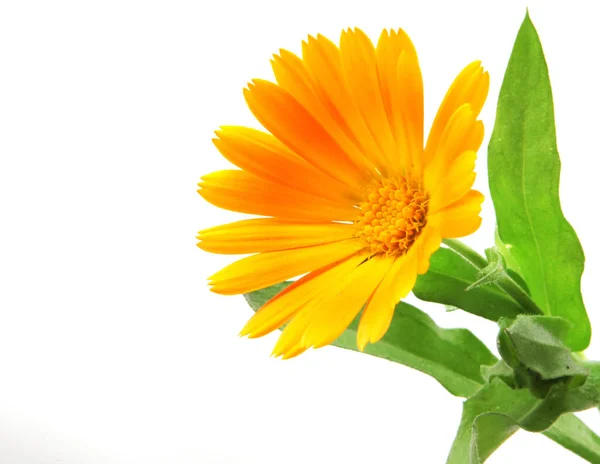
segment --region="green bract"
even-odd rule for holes
[[[500,360],[472,333],[465,329],[442,329],[426,313],[404,302],[397,304],[389,330],[380,342],[366,346],[365,353],[414,368],[433,377],[452,394],[466,398],[457,434],[448,458],[448,464],[476,464],[484,462],[503,442],[519,429],[541,433],[590,462],[600,463],[600,438],[571,413],[599,406],[600,402],[600,362],[581,362],[581,356],[572,353],[586,348],[590,342],[591,329],[580,291],[580,281],[584,263],[583,252],[574,231],[562,214],[558,193],[560,166],[556,143],[552,97],[548,72],[539,38],[527,14],[518,34],[499,95],[496,120],[489,147],[489,180],[498,226],[493,247],[486,249],[485,258],[457,240],[448,240],[431,258],[428,273],[419,277],[413,291],[419,299],[457,308],[498,323],[499,329],[497,344]],[[255,311],[287,286],[288,282],[247,294],[246,299]],[[355,350],[358,317],[333,344],[339,347]]]
[[[474,262],[450,249],[440,248],[431,258],[429,271],[418,278],[413,293],[422,300],[435,302],[453,306],[490,320],[497,321],[502,317],[514,317],[523,312],[522,308],[511,298],[495,285],[480,286],[467,292],[466,290],[478,281],[480,272],[487,264],[482,257],[483,263]]]

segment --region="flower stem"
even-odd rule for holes
[[[456,239],[444,239],[442,242],[459,254],[465,259],[470,262],[474,265],[480,270],[487,266],[488,263],[485,257],[482,256],[474,250],[462,242]]]
[[[513,280],[506,271],[496,280],[496,285],[501,289],[521,306],[525,313],[543,315],[544,313],[523,288],[518,283]],[[474,250],[459,240],[453,239],[444,239],[443,243],[471,263],[481,271],[488,265],[488,261],[482,256]]]

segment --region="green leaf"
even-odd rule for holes
[[[459,429],[448,458],[448,464],[481,464],[508,438],[520,428],[533,432],[548,432],[549,436],[556,441],[574,448],[578,447],[582,449],[591,446],[589,433],[586,441],[583,437],[578,441],[567,426],[575,426],[573,419],[566,419],[567,423],[558,421],[562,414],[586,409],[596,404],[600,398],[597,391],[593,385],[587,385],[571,390],[562,390],[560,385],[554,386],[548,396],[542,400],[535,397],[526,389],[514,390],[500,379],[494,378],[473,396],[465,401]],[[592,448],[591,453],[595,453],[597,446]],[[557,427],[553,430],[549,429],[556,423]]]
[[[382,340],[365,348],[365,353],[405,365],[430,375],[443,385],[453,395],[467,397],[475,393],[484,382],[481,372],[481,365],[493,365],[497,360],[484,344],[467,329],[445,329],[438,327],[427,314],[408,304],[401,302],[397,306],[389,329]],[[286,282],[261,290],[256,291],[245,295],[246,300],[255,311],[290,283]],[[356,351],[356,335],[359,318],[357,318],[333,344],[339,347]]]
[[[568,336],[567,344],[574,351],[584,350],[589,344],[591,331],[580,290],[580,279],[583,271],[584,257],[582,249],[574,230],[562,214],[559,197],[560,160],[557,151],[552,96],[547,67],[537,33],[527,14],[518,34],[500,92],[495,125],[490,141],[488,163],[490,188],[498,222],[498,233],[503,244],[510,249],[510,253],[527,284],[531,296],[545,314],[562,317],[574,325]]]
[[[591,462],[600,462],[600,437],[597,435],[578,418],[572,414],[566,414],[561,417],[547,430],[543,433],[549,438],[583,458]]]
[[[496,228],[495,237],[495,241],[496,247],[498,251],[502,256],[506,265],[506,270],[509,275],[514,280],[529,294],[530,294],[529,290],[524,280],[521,275],[520,267],[515,259],[512,254],[510,250],[513,246],[508,246],[501,241]]]
[[[417,279],[413,292],[419,299],[457,307],[471,313],[496,322],[503,317],[515,317],[524,311],[515,301],[494,285],[485,285],[465,291],[479,280],[480,267],[471,261],[465,259],[456,252],[447,248],[441,248],[432,255],[428,272]]]
[[[600,361],[586,361],[582,363],[584,364],[584,366],[588,369],[590,373],[589,378],[590,376],[590,381],[594,383],[600,387]]]

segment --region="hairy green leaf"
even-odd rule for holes
[[[550,438],[572,450],[578,449],[591,455],[597,452],[598,445],[594,445],[591,433],[579,439],[573,436],[573,427],[582,425],[571,419],[560,422],[559,418],[566,413],[587,409],[597,403],[599,399],[597,389],[591,383],[572,390],[563,390],[560,384],[553,388],[546,399],[538,399],[527,389],[513,389],[496,376],[474,395],[465,401],[459,429],[448,458],[448,464],[481,464],[507,439],[520,428],[534,432],[546,432]]]
[[[546,63],[537,32],[527,15],[520,29],[512,52],[499,96],[495,126],[490,140],[488,164],[490,188],[497,218],[498,232],[505,249],[509,248],[513,264],[525,280],[531,296],[545,314],[562,317],[572,323],[573,327],[567,337],[567,344],[574,351],[584,350],[589,344],[591,331],[580,290],[580,280],[584,264],[583,251],[574,230],[562,214],[559,197],[560,160],[557,151],[551,88]]]
[[[479,281],[481,268],[476,264],[464,258],[454,251],[447,248],[441,248],[432,255],[428,272],[417,279],[413,292],[419,299],[457,307],[471,313],[496,322],[502,317],[515,317],[524,311],[519,305],[495,285],[482,285],[466,290]]]
[[[485,345],[467,329],[444,329],[439,327],[428,315],[411,305],[401,302],[397,306],[389,329],[382,340],[365,348],[365,353],[405,365],[430,375],[443,385],[453,395],[467,397],[475,393],[484,382],[481,373],[481,366],[493,365],[497,360]],[[270,299],[290,283],[287,282],[244,295],[246,299],[255,312]],[[333,344],[344,349],[356,350],[356,335],[359,319],[357,318]]]
[[[509,338],[517,358],[524,366],[540,375],[542,380],[550,380],[565,377],[582,376],[587,377],[588,370],[578,364],[562,341],[570,328],[570,324],[563,319],[549,316],[520,316],[512,324],[503,330]]]

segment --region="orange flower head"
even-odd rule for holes
[[[214,142],[221,154],[240,169],[215,172],[202,178],[199,193],[209,202],[224,209],[262,216],[200,231],[198,246],[206,251],[228,254],[251,254],[210,277],[211,291],[222,294],[242,294],[303,275],[263,306],[244,327],[241,334],[258,338],[286,324],[273,353],[290,359],[311,347],[320,347],[333,342],[362,310],[356,343],[360,349],[381,339],[389,327],[395,305],[411,291],[418,275],[427,271],[431,254],[439,248],[443,239],[469,235],[479,227],[482,195],[473,189],[476,153],[483,139],[483,123],[477,119],[489,90],[489,77],[477,60],[464,68],[451,85],[437,113],[424,144],[423,85],[416,51],[405,31],[383,31],[376,47],[360,29],[343,31],[338,47],[324,36],[310,37],[303,44],[301,58],[283,49],[272,61],[276,83],[256,79],[243,91],[249,108],[268,132],[237,126],[221,127]]]

